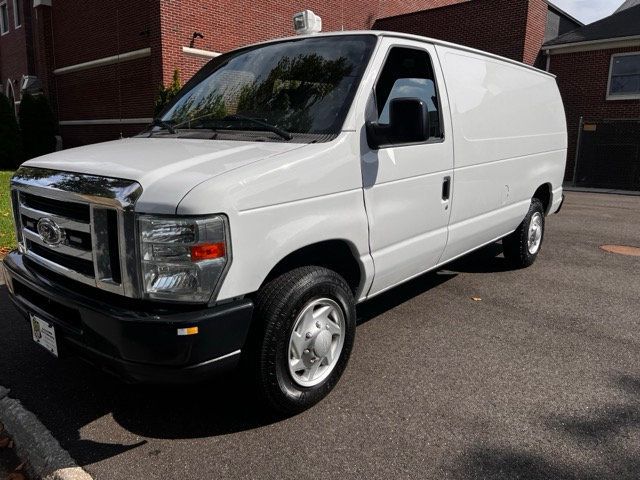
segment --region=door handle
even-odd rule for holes
[[[449,200],[450,196],[451,177],[450,176],[446,176],[443,180],[442,189],[442,200],[445,201]]]

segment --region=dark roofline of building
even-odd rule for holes
[[[620,11],[597,21],[566,33],[545,43],[543,47],[561,46],[588,42],[614,40],[620,38],[627,38],[640,36],[640,22],[635,22],[637,16],[640,16],[640,5]]]
[[[640,5],[640,0],[627,0],[622,3],[614,13],[617,13],[621,11],[625,10],[634,6]]]
[[[560,8],[549,0],[545,0],[548,6],[557,13],[580,25],[580,27],[585,26],[585,24],[573,16],[568,13],[564,10]]]

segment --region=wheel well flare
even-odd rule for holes
[[[341,275],[345,280],[355,295],[360,287],[362,276],[362,270],[359,262],[348,242],[341,240],[329,240],[303,247],[289,254],[277,263],[262,283],[264,284],[284,273],[298,267],[311,265],[320,266],[330,269]]]

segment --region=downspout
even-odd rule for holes
[[[546,49],[548,50],[545,50],[546,60],[546,64],[545,71],[550,72],[550,68],[551,58],[550,50]]]

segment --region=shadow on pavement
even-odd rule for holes
[[[424,274],[410,281],[400,285],[358,306],[358,325],[362,324],[401,304],[406,302],[446,282],[461,273],[493,273],[507,271],[513,269],[501,255],[503,251],[501,244],[493,243],[443,266],[441,269]]]
[[[431,272],[420,276],[415,279],[396,287],[392,290],[381,294],[368,301],[364,302],[357,307],[357,324],[361,325],[406,302],[444,283],[458,274],[452,272]]]
[[[637,454],[639,445],[634,444],[640,424],[640,378],[624,375],[616,375],[612,383],[614,387],[625,392],[626,401],[620,404],[607,404],[588,409],[588,413],[583,415],[555,416],[545,421],[545,428],[557,436],[557,445],[565,448],[574,449],[583,453],[582,458],[588,458],[587,464],[567,464],[563,462],[560,451],[547,456],[509,447],[501,448],[495,447],[474,449],[462,455],[458,462],[460,466],[455,470],[457,478],[463,479],[510,480],[514,479],[527,480],[637,480],[640,476],[640,458]]]
[[[501,243],[493,243],[467,255],[446,265],[444,268],[461,273],[492,273],[508,271],[514,269],[502,255],[503,249]]]

